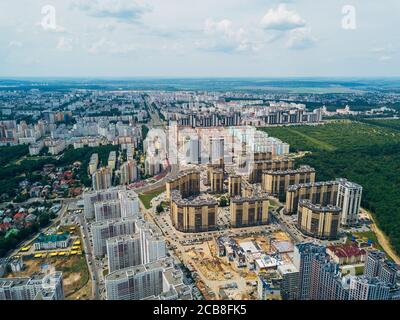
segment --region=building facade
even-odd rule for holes
[[[273,171],[264,171],[262,175],[262,189],[272,195],[276,195],[281,201],[284,201],[286,197],[286,193],[288,189],[291,185],[302,183],[315,183],[315,169],[308,166],[302,166],[298,169],[294,170],[289,170],[281,171],[283,170]]]
[[[306,235],[321,239],[325,239],[332,240],[337,238],[339,230],[341,208],[329,205],[327,206],[323,206],[312,204],[310,200],[300,200],[299,204],[297,226],[302,233]]]

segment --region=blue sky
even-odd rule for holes
[[[176,0],[1,0],[0,5],[0,77],[40,76],[97,77],[139,77],[143,76],[182,77],[235,77],[342,76],[367,77],[400,75],[400,32],[400,0],[377,1],[373,0],[290,0],[283,1],[267,0],[204,0],[200,1]]]

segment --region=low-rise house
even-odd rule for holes
[[[40,234],[36,240],[35,239],[34,246],[35,250],[45,250],[63,248],[67,248],[69,244],[70,238],[70,234],[68,233],[64,233],[60,235],[56,234],[48,235],[44,234]]]
[[[329,256],[333,259],[333,261],[341,265],[348,264],[354,264],[361,263],[365,261],[366,254],[365,250],[360,248],[354,243],[350,244],[328,246],[326,251]]]

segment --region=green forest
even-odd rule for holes
[[[364,189],[363,194],[363,207],[371,211],[376,219],[379,227],[389,236],[391,242],[397,253],[400,253],[400,198],[398,192],[400,185],[400,130],[400,120],[392,120],[386,123],[385,120],[358,122],[345,120],[331,123],[321,126],[307,126],[264,128],[260,129],[265,131],[271,136],[277,137],[289,143],[293,152],[302,151],[311,151],[311,153],[297,161],[297,165],[308,164],[315,168],[317,172],[316,177],[318,181],[330,180],[336,178],[343,177],[362,185]]]

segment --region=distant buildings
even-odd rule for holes
[[[99,158],[97,153],[93,153],[95,154],[92,154],[90,160],[88,168],[89,172],[89,175],[92,176],[97,170],[99,162]]]

